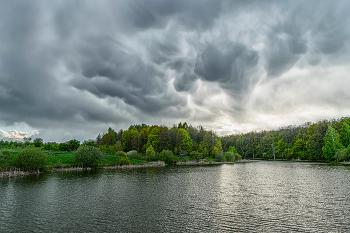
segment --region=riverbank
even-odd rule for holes
[[[183,162],[179,161],[181,162],[176,162],[176,165],[206,165],[221,164],[234,164],[234,162],[224,162],[208,161],[210,162],[202,161],[189,161]]]
[[[258,162],[261,160],[255,160],[243,159],[241,160],[236,160],[236,163],[247,163]]]
[[[136,168],[157,167],[162,167],[166,166],[165,162],[161,161],[155,161],[157,162],[141,163],[137,164],[119,165],[104,165],[100,168],[103,169],[125,169]],[[39,171],[35,172],[31,172],[23,171],[19,169],[11,169],[9,170],[1,170],[0,173],[0,179],[3,178],[8,178],[24,176],[32,174],[37,174],[44,173]],[[91,168],[73,167],[64,167],[60,168],[51,168],[53,169],[46,173],[63,172],[76,171],[91,170]]]

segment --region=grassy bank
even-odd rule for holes
[[[47,151],[43,151],[48,157],[48,167],[51,168],[63,168],[74,167],[74,152],[72,151],[65,151],[57,152]],[[15,169],[13,165],[13,160],[16,155],[22,151],[24,150],[22,149],[10,149],[12,150],[7,150],[11,153],[7,156],[0,156],[0,170],[4,170]],[[103,153],[103,159],[101,163],[101,166],[110,165],[115,165],[118,160],[123,157],[120,156],[106,153],[105,153]],[[147,162],[143,160],[133,159],[131,161],[132,164],[136,164],[147,163]],[[1,155],[2,151],[0,151]]]

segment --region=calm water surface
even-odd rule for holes
[[[350,232],[350,166],[333,166],[325,164],[288,162],[266,162],[262,161],[257,163],[226,165],[198,166],[169,166],[161,168],[145,168],[122,170],[104,170],[89,172],[67,172],[4,180],[0,180],[0,232],[224,232],[228,231],[257,232]]]

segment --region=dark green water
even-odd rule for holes
[[[149,168],[122,170],[103,170],[91,172],[75,172],[59,173],[4,180],[0,180],[0,232],[223,232],[227,231],[260,232],[350,232],[350,167],[310,163],[282,162],[258,162],[245,164],[202,166],[170,166],[162,168]]]

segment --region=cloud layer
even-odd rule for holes
[[[3,130],[23,122],[38,130],[45,141],[94,138],[110,126],[117,129],[140,123],[169,125],[181,121],[186,121],[194,125],[200,124],[224,134],[257,129],[266,129],[323,118],[350,115],[350,80],[349,75],[350,47],[349,2],[344,0],[333,4],[328,1],[184,1],[145,1],[141,0],[115,1],[39,1],[1,1],[0,20],[0,127],[2,138],[16,138]]]

